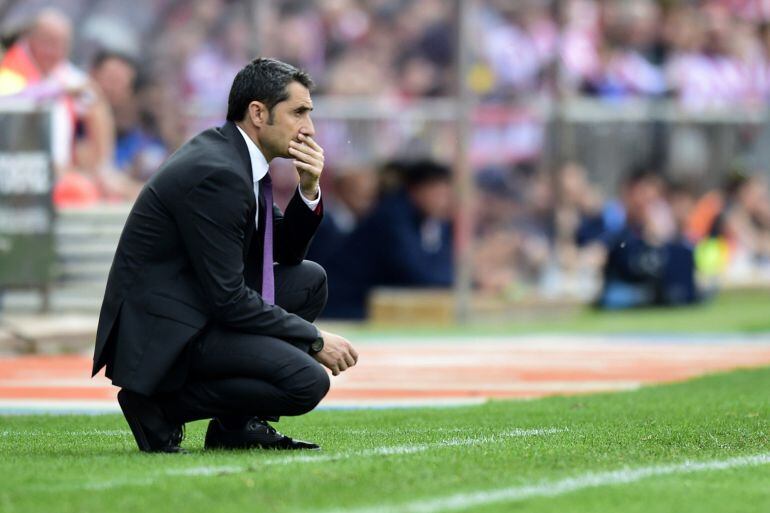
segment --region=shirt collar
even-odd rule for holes
[[[264,156],[256,145],[246,133],[243,129],[236,125],[236,127],[243,137],[246,143],[251,163],[253,180],[255,182],[260,181],[268,172],[269,165]]]

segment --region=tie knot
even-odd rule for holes
[[[272,183],[272,180],[270,175],[269,172],[265,174],[263,178],[258,181],[262,184],[268,185]]]

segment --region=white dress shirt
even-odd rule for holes
[[[236,125],[239,131],[245,140],[250,158],[253,178],[253,188],[257,205],[259,201],[259,181],[267,174],[269,165],[264,156],[256,145],[244,131]],[[319,203],[321,198],[320,186],[318,192],[318,197],[314,200],[307,199],[302,193],[298,185],[298,190],[301,198],[310,210],[315,210]],[[255,217],[255,227],[258,227],[258,222],[259,210],[257,207]],[[266,205],[266,208],[272,208],[272,205]]]

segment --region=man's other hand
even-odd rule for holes
[[[336,376],[347,369],[355,365],[358,359],[358,354],[349,341],[343,337],[324,331],[320,331],[324,341],[324,346],[322,350],[314,355],[317,361],[332,371],[332,375]]]

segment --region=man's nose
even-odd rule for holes
[[[301,127],[300,132],[301,133],[308,136],[312,137],[316,134],[315,133],[314,125],[311,119],[308,119],[306,123]]]

